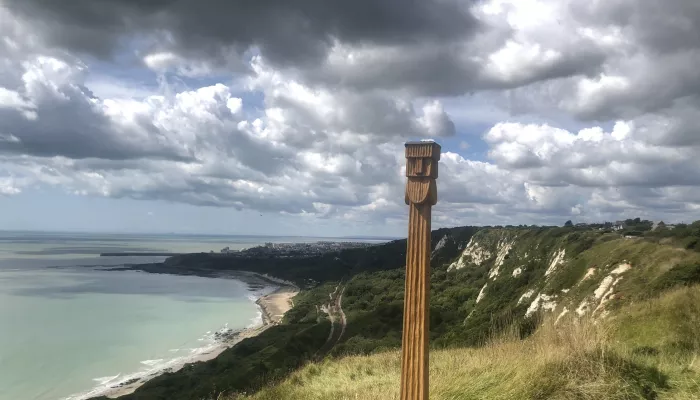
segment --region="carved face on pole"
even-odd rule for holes
[[[405,200],[406,204],[422,204],[427,203],[431,205],[435,205],[437,201],[437,191],[435,179],[438,177],[438,163],[440,156],[440,147],[437,143],[431,142],[410,142],[406,144],[405,155],[407,159],[406,171],[406,175],[408,179],[406,187]]]

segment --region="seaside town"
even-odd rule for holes
[[[376,243],[358,242],[343,242],[320,241],[311,243],[274,243],[268,242],[263,245],[240,250],[230,249],[228,246],[220,250],[220,254],[231,256],[244,257],[260,256],[277,257],[288,257],[311,256],[336,251],[355,248],[364,248],[374,246]]]

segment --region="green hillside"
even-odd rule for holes
[[[461,399],[700,399],[700,366],[696,360],[700,336],[700,287],[673,290],[655,298],[624,307],[603,323],[595,324],[591,318],[561,320],[556,326],[550,317],[532,336],[522,340],[512,330],[495,337],[482,347],[438,350],[431,353],[430,377],[431,381],[430,398],[436,400]],[[279,384],[267,387],[252,396],[230,396],[226,400],[319,400],[323,399],[346,400],[354,399],[387,400],[399,398],[400,366],[400,351],[395,350],[368,356],[353,356],[306,365]]]
[[[627,220],[624,229],[615,231],[609,226],[457,228],[433,231],[431,266],[431,303],[432,388],[435,398],[454,399],[500,398],[577,399],[694,398],[700,378],[694,364],[697,347],[698,288],[678,289],[700,283],[700,254],[696,248],[700,234],[700,223],[653,229],[649,221]],[[204,254],[172,258],[158,272],[201,273],[230,269],[252,270],[294,281],[303,288],[283,323],[226,351],[216,360],[197,364],[150,381],[126,399],[190,399],[237,398],[237,393],[259,393],[253,398],[272,399],[393,398],[398,387],[398,349],[400,345],[403,304],[405,240],[365,249],[355,249],[301,259],[228,260]],[[332,325],[322,307],[337,292],[342,292],[342,307],[348,323],[336,343],[326,343]]]

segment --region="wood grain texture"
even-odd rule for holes
[[[431,204],[411,204],[409,214],[409,230],[407,256],[403,330],[402,339],[402,367],[401,400],[427,400],[429,387],[429,356],[428,352],[429,336],[429,269],[431,218]]]
[[[409,207],[409,223],[406,260],[406,274],[402,339],[402,355],[401,400],[427,400],[429,393],[429,306],[431,234],[431,210],[437,199],[437,189],[435,180],[437,176],[437,164],[440,152],[440,146],[436,144],[411,143],[406,145],[407,171],[408,180],[406,186],[405,200]]]
[[[425,179],[409,178],[406,187],[405,201],[407,205],[412,204],[421,204],[428,203],[432,205],[436,204],[437,198],[436,182],[431,179]]]

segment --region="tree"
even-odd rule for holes
[[[573,224],[571,220],[567,220],[564,225],[566,227],[572,227],[573,225]]]

